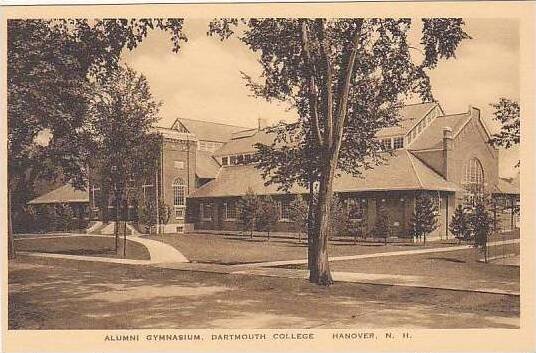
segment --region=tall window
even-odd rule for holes
[[[185,197],[185,187],[184,182],[182,178],[176,178],[173,182],[172,186],[173,190],[173,201],[175,212],[175,219],[184,219]]]
[[[237,214],[236,203],[233,201],[229,201],[224,204],[225,214],[225,219],[228,220],[234,220],[237,218]]]
[[[210,203],[200,203],[200,216],[201,220],[208,221],[210,221],[212,218],[212,207]]]
[[[476,158],[472,158],[467,162],[465,166],[463,184],[466,191],[466,196],[467,200],[470,204],[474,203],[476,197],[481,197],[484,191],[484,173],[482,165],[480,161]]]
[[[289,221],[290,219],[290,201],[288,200],[281,200],[279,203],[279,221]]]

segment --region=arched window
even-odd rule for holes
[[[182,178],[179,177],[174,180],[172,185],[173,191],[173,203],[175,210],[175,218],[180,219],[184,218],[185,196],[185,186],[184,182]]]
[[[471,158],[465,165],[463,184],[466,191],[466,196],[471,204],[474,202],[475,197],[481,197],[484,191],[484,173],[482,165],[480,161],[476,158]]]

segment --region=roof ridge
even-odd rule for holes
[[[232,127],[242,128],[246,130],[253,129],[255,128],[253,127],[248,127],[236,125],[233,125],[224,123],[214,122],[205,120],[186,118],[177,118],[176,121],[187,120],[192,121],[201,122],[218,125],[222,125]]]
[[[405,107],[418,105],[433,104],[439,104],[439,102],[435,101],[431,101],[427,102],[413,103],[408,104],[404,104],[397,106],[394,107],[396,108],[401,108]]]
[[[423,184],[421,179],[418,174],[416,169],[415,164],[412,157],[413,157],[411,153],[407,150],[403,150],[407,153],[409,159],[414,173],[416,177],[421,188],[424,188],[424,184]]]

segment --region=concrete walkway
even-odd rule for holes
[[[433,253],[455,251],[468,249],[472,248],[472,245],[459,245],[457,246],[443,247],[412,250],[404,250],[400,251],[384,252],[365,254],[342,256],[330,257],[329,262],[338,261],[342,261],[359,259],[408,255],[415,255],[429,253]],[[307,259],[300,259],[298,260],[288,260],[264,262],[253,263],[234,265],[231,267],[238,269],[244,268],[245,269],[250,268],[283,266],[290,265],[301,265],[309,263]],[[494,246],[519,243],[520,239],[509,239],[511,240],[497,241],[488,243],[488,246]]]
[[[129,240],[137,242],[147,247],[152,260],[135,260],[43,253],[20,252],[25,255],[88,261],[115,263],[133,265],[149,265],[160,268],[187,271],[204,272],[237,275],[244,275],[307,279],[309,274],[308,270],[302,269],[293,269],[277,268],[272,266],[295,265],[306,264],[307,260],[298,260],[263,262],[239,265],[228,265],[191,263],[178,251],[174,248],[161,242],[137,237],[130,237]],[[331,272],[335,282],[343,282],[425,288],[488,293],[519,296],[519,291],[514,282],[509,283],[490,281],[481,281],[459,282],[446,284],[438,282],[434,276],[422,276],[344,272]],[[446,252],[469,249],[472,245],[460,245],[457,246],[365,254],[333,257],[329,261],[338,261],[393,256],[404,256],[428,253]],[[490,246],[519,243],[519,238],[510,240],[491,242]],[[38,239],[47,238],[54,238],[54,235],[44,237],[34,237]],[[73,236],[89,236],[84,234]],[[90,235],[104,237],[104,235]]]
[[[189,261],[184,255],[175,248],[169,245],[159,241],[137,237],[133,237],[127,236],[127,240],[138,243],[147,248],[150,256],[150,260],[142,260],[126,259],[110,258],[91,256],[74,255],[30,252],[18,252],[26,255],[55,258],[60,258],[84,261],[106,262],[122,264],[139,265],[152,265],[162,263],[168,263],[172,262],[177,263],[185,263]],[[114,236],[90,234],[68,234],[70,235],[42,236],[25,236],[15,240],[46,239],[68,237],[112,237]]]

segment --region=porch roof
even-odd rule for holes
[[[40,196],[28,202],[28,204],[43,204],[66,203],[89,203],[89,195],[88,191],[83,191],[75,189],[72,185],[68,183],[43,195]]]
[[[335,179],[334,186],[334,192],[355,192],[401,190],[426,190],[457,191],[461,188],[454,183],[447,181],[406,150],[398,150],[388,159],[387,163],[365,171],[358,177],[347,174],[342,175]],[[242,165],[238,166],[229,166],[221,168],[217,178],[204,185],[192,193],[189,197],[198,198],[244,196],[249,188],[257,194],[265,195],[284,194],[284,192],[277,189],[276,185],[264,186],[264,180],[257,169],[252,165]],[[289,192],[294,194],[308,192],[303,188],[295,185]]]

